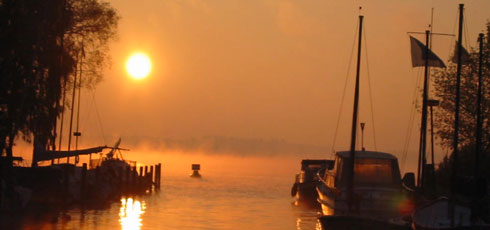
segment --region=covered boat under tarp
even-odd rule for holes
[[[490,225],[485,223],[481,220],[472,217],[472,211],[469,205],[454,202],[445,197],[440,198],[420,207],[413,213],[412,221],[413,229],[420,230],[435,230],[478,229],[490,229]],[[452,219],[451,217],[451,208],[453,209]]]

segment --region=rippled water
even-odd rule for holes
[[[244,165],[234,163],[229,167],[219,167],[220,163],[210,164],[209,168],[205,171],[206,165],[202,166],[203,179],[195,179],[188,176],[190,172],[190,164],[184,170],[176,170],[166,174],[165,169],[162,178],[162,190],[147,196],[124,198],[117,202],[112,203],[108,208],[101,210],[91,210],[82,212],[78,209],[68,210],[66,214],[58,216],[52,221],[21,220],[20,229],[121,229],[125,230],[150,229],[224,229],[228,230],[237,229],[279,229],[286,230],[301,229],[306,230],[321,229],[317,220],[318,210],[297,207],[293,205],[290,191],[294,178],[294,171],[299,168],[299,160],[292,165],[285,165],[281,167],[294,167],[294,169],[277,172],[273,159],[258,167],[244,167],[245,165],[255,163],[242,159]]]

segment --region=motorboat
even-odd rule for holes
[[[353,215],[376,219],[387,219],[412,213],[412,205],[409,197],[410,193],[403,188],[397,158],[391,154],[382,152],[368,151],[356,151],[355,157],[353,185],[352,190],[352,200],[349,202],[348,175],[348,162],[350,155],[350,151],[345,151],[336,153],[335,164],[331,170],[326,170],[324,174],[320,179],[321,183],[317,186],[318,200],[322,207],[322,213],[327,216],[332,215]]]
[[[334,162],[333,160],[317,159],[305,159],[301,161],[301,171],[296,177],[295,182],[292,187],[291,191],[291,195],[295,198],[294,204],[297,205],[320,206],[317,201],[318,195],[316,188],[320,181],[319,182],[318,174],[323,174],[324,171],[333,167]]]

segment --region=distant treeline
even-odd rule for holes
[[[123,146],[133,146],[137,147],[142,145],[148,148],[168,150],[171,151],[198,152],[203,152],[213,154],[223,154],[248,156],[253,155],[259,156],[282,155],[292,155],[308,157],[319,157],[326,158],[330,156],[331,150],[325,146],[310,145],[287,142],[286,140],[242,138],[234,137],[225,137],[221,136],[194,138],[182,139],[178,139],[151,137],[145,137],[140,136],[136,137],[123,137]]]

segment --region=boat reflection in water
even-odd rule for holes
[[[321,224],[318,220],[318,216],[316,212],[308,211],[304,210],[295,214],[298,215],[298,216],[296,220],[296,230],[322,230],[322,228]]]
[[[141,228],[142,224],[142,216],[145,212],[146,207],[145,206],[145,201],[141,202],[137,200],[133,200],[133,198],[122,198],[121,201],[121,205],[119,215],[120,218],[119,221],[123,230],[138,230]]]

